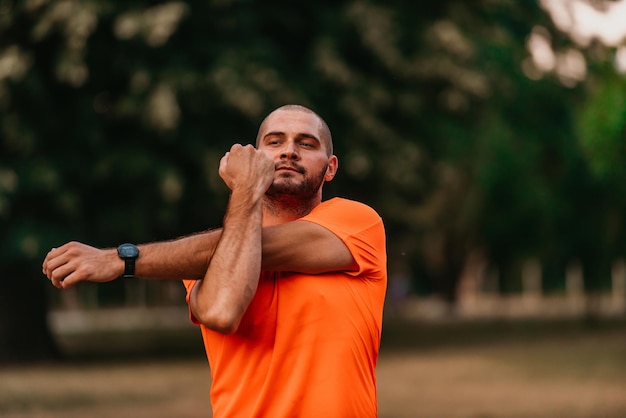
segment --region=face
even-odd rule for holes
[[[275,163],[275,175],[274,180],[267,193],[270,197],[285,194],[294,195],[307,199],[321,193],[321,187],[324,181],[330,181],[334,177],[337,167],[337,158],[333,155],[327,156],[327,147],[320,135],[320,122],[314,114],[297,110],[278,110],[269,115],[261,126],[257,147],[273,159]]]

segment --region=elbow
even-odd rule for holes
[[[227,335],[235,333],[237,330],[239,325],[239,321],[234,321],[217,319],[217,320],[208,321],[203,323],[207,328],[212,330],[221,334]]]
[[[194,317],[201,324],[208,329],[223,334],[232,334],[236,332],[244,315],[253,293],[248,295],[228,294],[224,292],[201,294],[197,291],[198,287],[196,285],[190,299],[190,307]]]
[[[225,335],[232,334],[237,331],[242,316],[235,313],[222,310],[209,310],[196,315],[196,319],[207,328],[211,330]]]

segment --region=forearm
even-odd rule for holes
[[[247,195],[233,193],[224,222],[224,227],[203,279],[195,287],[191,296],[191,308],[194,316],[209,328],[225,333],[234,332],[256,291],[261,269],[262,212],[260,199],[254,199]]]
[[[196,279],[204,277],[211,258],[219,241],[223,229],[217,229],[168,241],[139,245],[140,256],[137,260],[135,273],[136,277],[167,279]]]
[[[299,220],[264,228],[262,240],[263,242],[262,269],[273,271],[287,271],[314,274],[318,274],[333,271],[354,271],[359,268],[348,247],[333,233],[324,227],[311,222]]]

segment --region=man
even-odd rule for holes
[[[338,169],[338,158],[333,154],[331,134],[325,122],[313,111],[299,105],[286,105],[270,113],[259,127],[256,148],[236,144],[220,161],[219,174],[231,190],[223,228],[167,242],[139,246],[140,256],[133,258],[137,277],[184,278],[192,321],[200,325],[212,374],[211,400],[215,417],[377,417],[375,372],[381,333],[383,304],[387,282],[384,226],[379,216],[365,204],[337,198],[322,202],[323,183],[332,180]],[[126,267],[114,249],[101,250],[78,243],[70,243],[50,251],[43,263],[43,271],[56,287],[65,288],[81,281],[105,282],[121,276]]]

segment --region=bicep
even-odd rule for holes
[[[331,231],[313,222],[299,220],[287,223],[264,228],[262,239],[263,260],[262,265],[262,270],[281,271],[288,271],[315,274],[333,271],[352,271],[357,269],[356,262],[350,251],[343,241]]]

